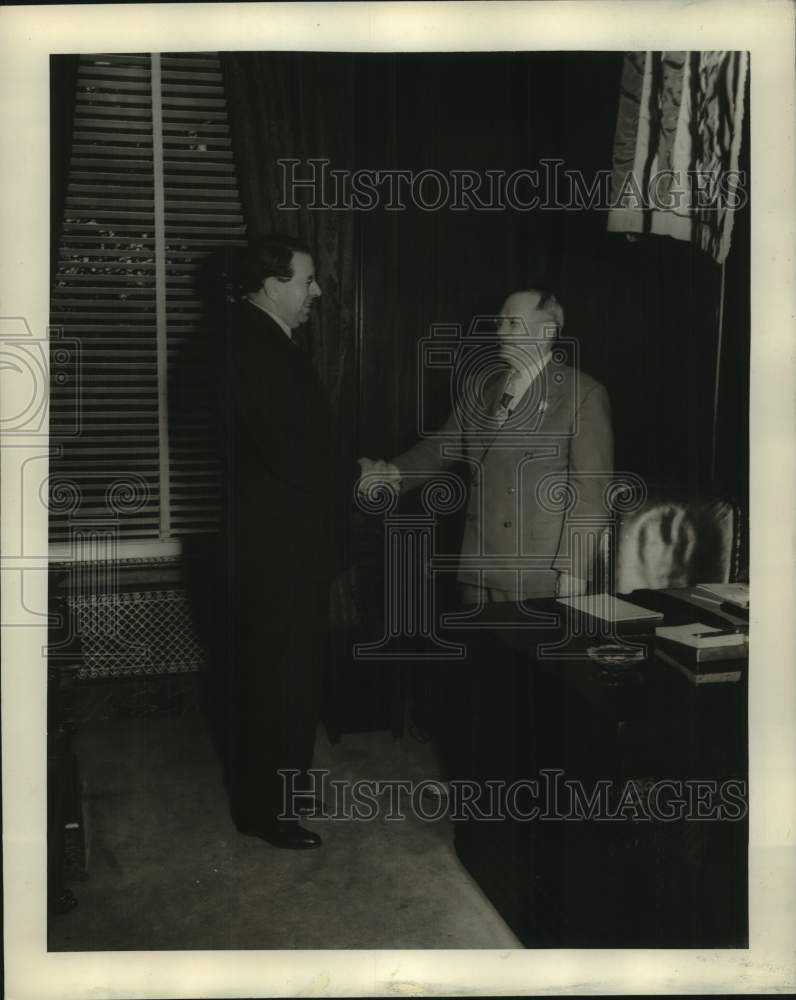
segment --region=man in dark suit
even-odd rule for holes
[[[254,241],[244,255],[240,281],[243,297],[227,328],[228,503],[227,544],[229,591],[229,638],[230,700],[227,774],[234,818],[241,832],[259,837],[276,846],[297,849],[318,847],[321,837],[299,825],[298,816],[317,805],[310,797],[291,794],[308,786],[305,775],[311,764],[319,710],[323,632],[328,613],[329,584],[336,564],[335,522],[360,472],[354,462],[342,475],[334,458],[336,447],[331,407],[324,387],[305,351],[294,340],[294,331],[309,318],[312,306],[321,293],[309,248],[291,238],[274,236]]]
[[[564,322],[563,307],[551,293],[532,289],[512,293],[502,306],[497,327],[498,358],[482,353],[480,363],[462,365],[463,376],[454,382],[453,412],[438,433],[422,439],[405,453],[376,468],[388,479],[401,481],[401,489],[411,489],[457,462],[466,462],[469,492],[458,579],[465,604],[584,593],[593,568],[594,544],[608,515],[602,498],[613,468],[613,441],[607,392],[596,380],[566,364],[566,354],[555,346]]]

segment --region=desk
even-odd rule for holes
[[[527,615],[514,604],[485,608],[493,626],[477,630],[462,629],[455,637],[469,646],[466,666],[458,670],[455,734],[446,749],[452,779],[477,783],[481,802],[493,805],[496,792],[487,783],[538,780],[538,792],[528,793],[521,808],[527,813],[535,802],[544,818],[522,819],[516,813],[494,822],[465,818],[456,824],[457,855],[527,947],[745,947],[747,940],[747,825],[744,812],[747,769],[747,693],[745,668],[741,681],[696,686],[655,655],[651,627],[631,639],[648,643],[648,655],[614,684],[585,653],[596,640],[582,637],[567,644],[568,658],[539,657],[538,646],[565,636],[560,604],[547,600],[528,603],[526,610],[558,616],[558,624],[529,629]],[[669,591],[634,593],[633,602],[665,613],[666,625],[698,620],[710,626],[723,616],[691,607]],[[610,819],[573,815],[573,783],[589,795],[603,782]],[[676,800],[681,792],[687,801],[680,807]],[[624,814],[614,812],[624,802]]]

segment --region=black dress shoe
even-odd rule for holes
[[[320,847],[323,839],[317,834],[303,828],[296,821],[279,821],[273,825],[258,829],[239,828],[241,833],[261,839],[275,847],[297,850],[306,850]]]

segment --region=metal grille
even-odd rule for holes
[[[78,674],[78,679],[100,679],[136,675],[150,675],[193,672],[201,669],[206,662],[206,651],[196,638],[188,600],[184,590],[142,591],[108,595],[87,595],[67,598],[82,642],[83,661]]]

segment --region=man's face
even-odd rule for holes
[[[289,280],[277,279],[267,279],[267,292],[275,311],[291,329],[298,327],[309,319],[312,302],[322,294],[315,277],[313,260],[309,254],[298,252],[293,254],[291,262],[293,274]]]
[[[556,332],[555,317],[547,310],[538,308],[541,297],[540,293],[533,291],[512,293],[505,301],[500,311],[497,329],[497,336],[500,342],[500,353],[505,357],[509,357],[513,360],[529,356],[534,359],[543,360],[551,351]]]

